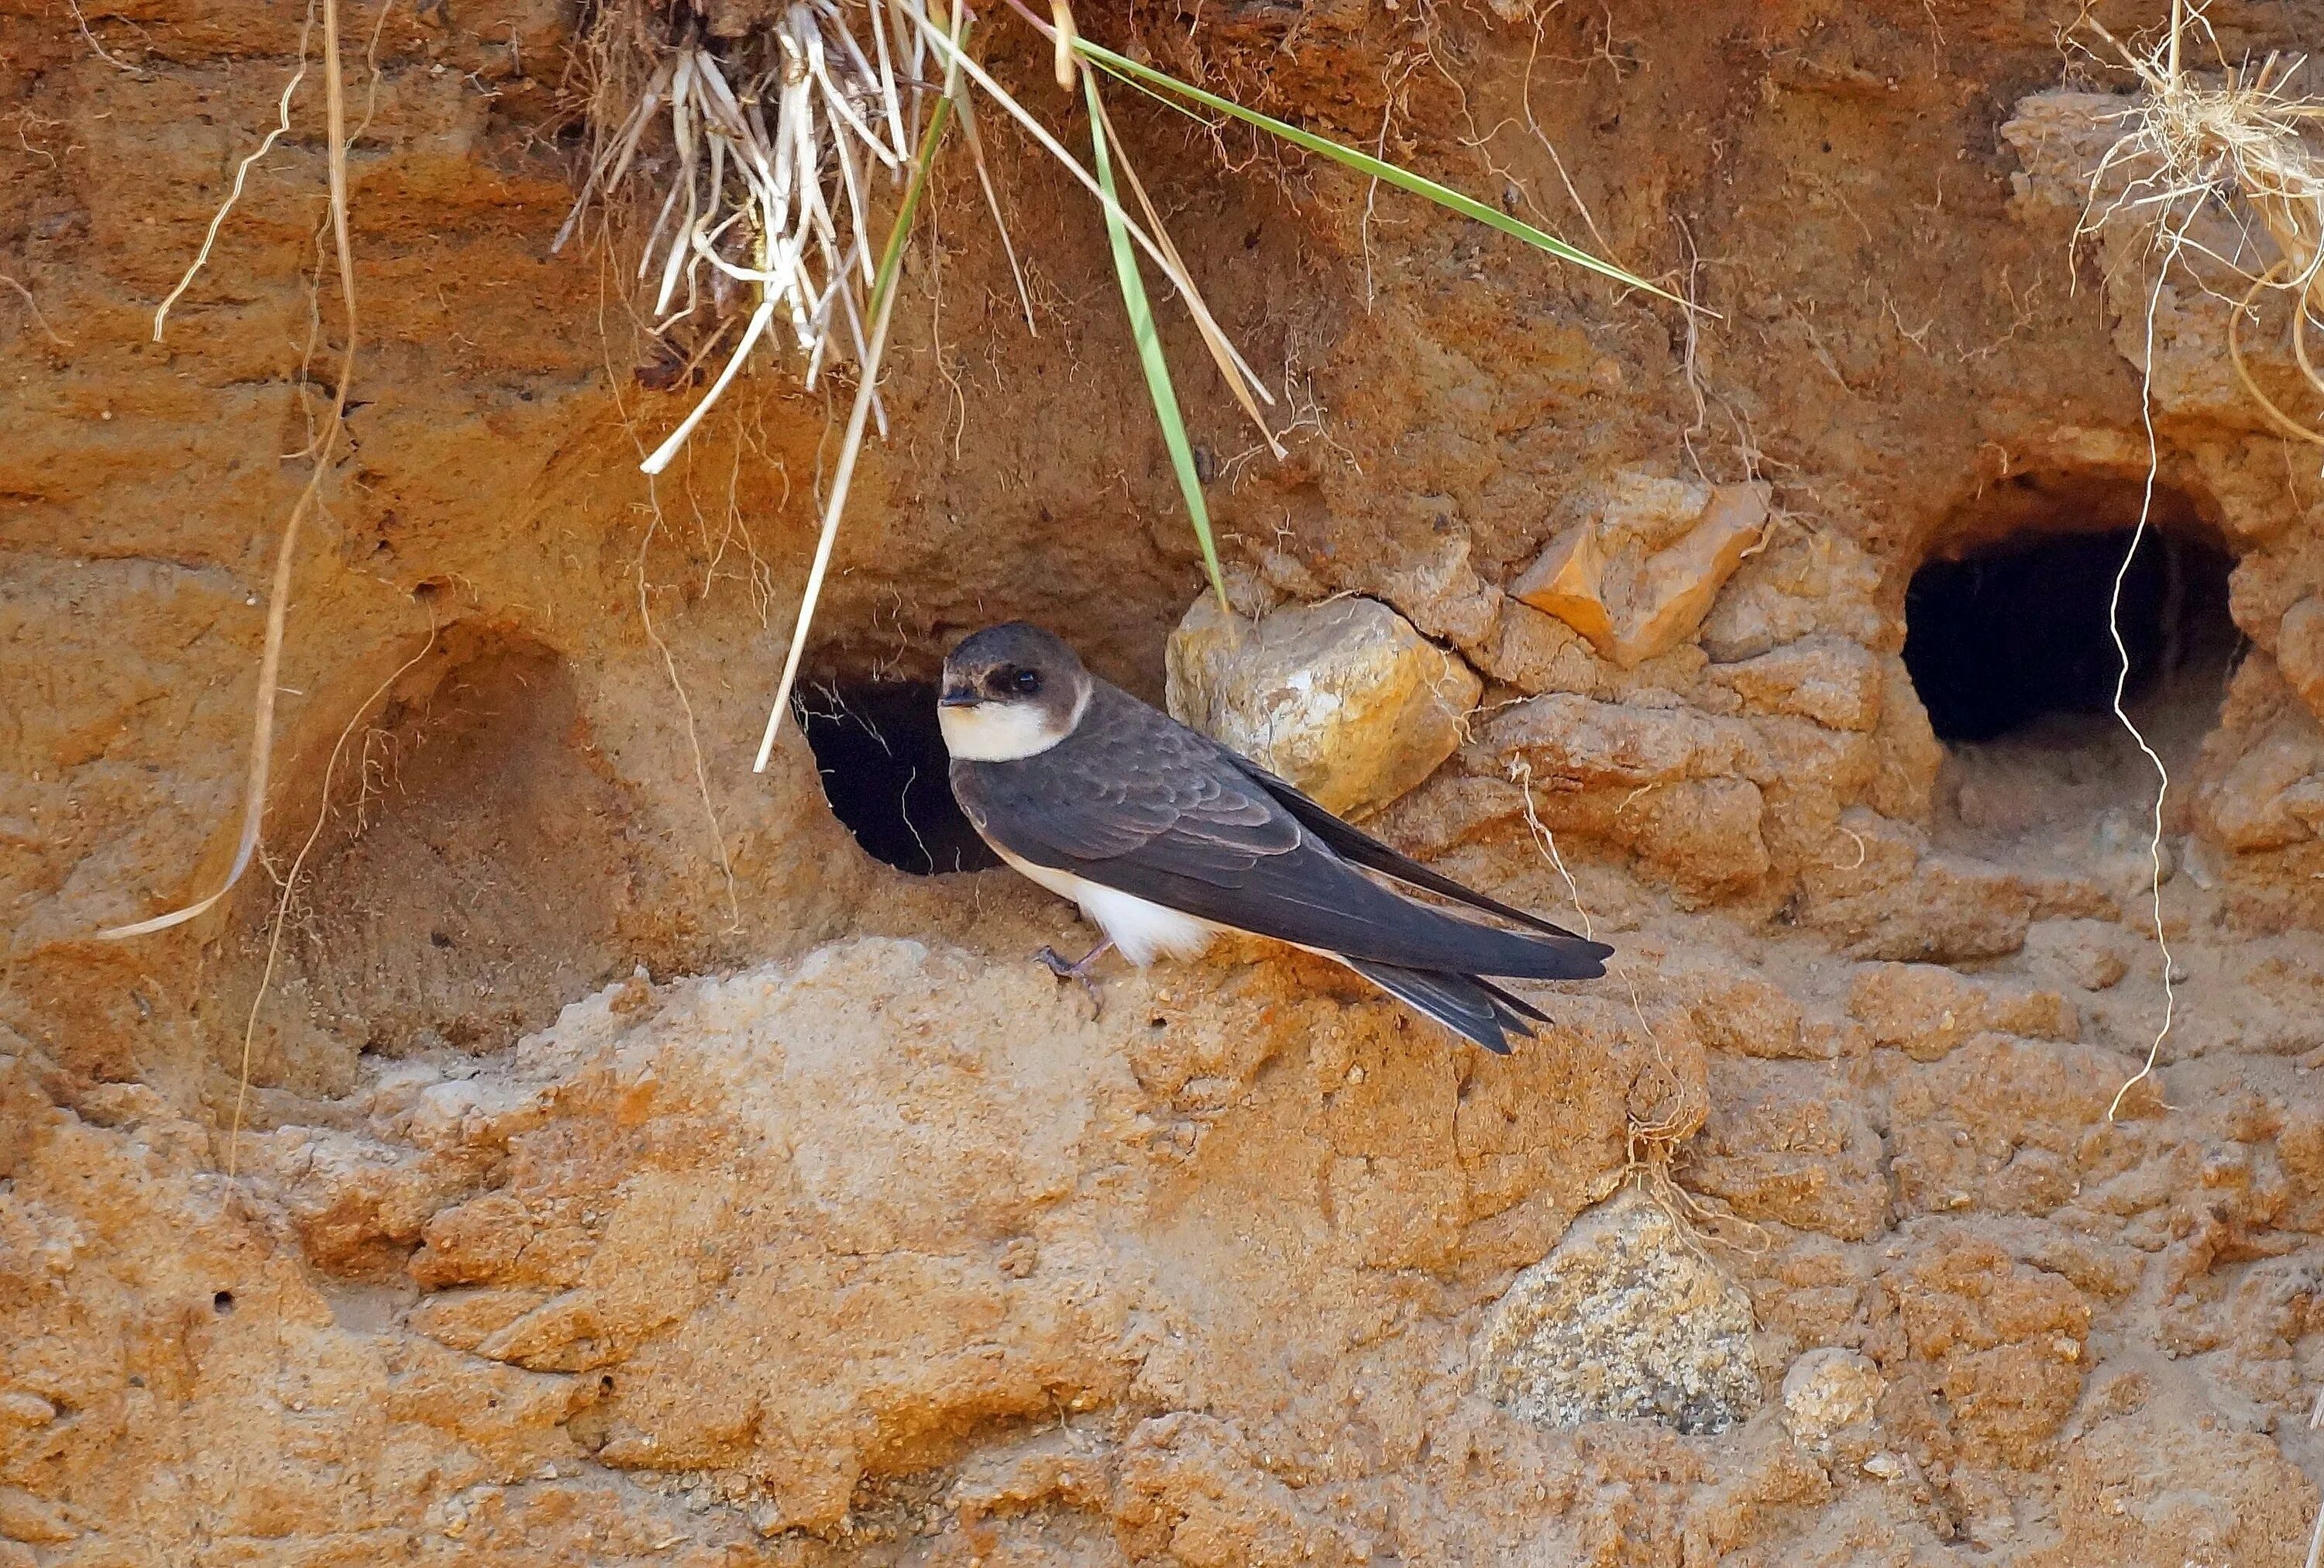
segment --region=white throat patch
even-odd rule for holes
[[[1063,726],[1053,724],[1047,710],[1031,704],[988,702],[967,707],[939,706],[939,727],[952,759],[993,762],[1019,761],[1047,751],[1066,738],[1088,705],[1086,694]]]

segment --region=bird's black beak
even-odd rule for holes
[[[967,707],[976,706],[981,699],[978,694],[971,689],[954,688],[944,690],[939,698],[939,707]]]

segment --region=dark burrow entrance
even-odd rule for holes
[[[963,815],[950,790],[947,756],[936,718],[935,686],[926,681],[852,680],[804,689],[793,706],[813,751],[828,804],[865,852],[909,874],[925,875],[982,870],[1001,863]]]
[[[2142,704],[2163,684],[2203,669],[2217,677],[2233,655],[2240,636],[2227,613],[2227,578],[2234,564],[2225,552],[2199,540],[2150,530],[2123,576],[2117,619],[2124,649],[2117,649],[2109,615],[2116,579],[2135,536],[2130,529],[2010,540],[1960,560],[1931,560],[1916,573],[1907,592],[1904,659],[1939,739],[1985,742],[2019,731],[2047,714],[2109,714],[2126,648],[2130,662],[2125,701]]]
[[[2126,655],[2123,706],[2178,778],[2213,726],[2244,641],[2229,613],[2228,579],[2234,562],[2185,495],[2159,487],[2144,537],[2135,532],[2142,485],[2101,478],[2019,481],[1949,529],[1945,546],[1914,573],[1906,591],[1904,662],[1938,738],[1950,748],[1943,792],[1965,826],[2016,831],[2151,801],[2154,773],[2112,712]]]

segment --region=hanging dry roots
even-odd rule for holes
[[[2324,436],[2289,413],[2256,384],[2243,353],[2241,325],[2266,292],[2285,294],[2292,306],[2293,354],[2303,377],[2321,398],[2324,383],[2306,346],[2306,318],[2324,281],[2324,159],[2312,138],[2324,120],[2324,105],[2295,93],[2292,85],[2306,60],[2272,54],[2255,68],[2231,66],[2221,57],[2217,78],[2199,80],[2181,64],[2183,41],[2209,25],[2177,6],[2168,34],[2144,50],[2123,43],[2093,19],[2088,23],[2142,81],[2144,95],[2120,116],[2125,127],[2092,172],[2080,233],[2092,234],[2120,216],[2150,222],[2154,248],[2166,253],[2163,265],[2189,258],[2215,265],[2248,284],[2229,315],[2228,347],[2238,378],[2276,429],[2290,437],[2324,447]],[[2191,230],[2207,208],[2229,211],[2241,229],[2229,251],[2202,243]],[[2264,267],[2246,260],[2255,226],[2275,255]]]
[[[747,41],[716,51],[690,28],[659,53],[632,108],[604,140],[553,250],[569,243],[594,205],[612,198],[644,164],[640,149],[666,114],[672,170],[637,262],[640,285],[652,282],[650,323],[657,336],[706,317],[723,326],[741,298],[751,302],[741,337],[707,392],[642,466],[657,474],[670,461],[771,327],[794,340],[811,389],[832,358],[865,359],[864,301],[875,273],[869,187],[877,169],[899,177],[917,134],[926,46],[902,15],[889,15],[887,0],[866,5],[801,0]]]

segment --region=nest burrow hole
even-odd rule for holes
[[[803,687],[793,708],[812,749],[826,801],[865,853],[908,874],[924,876],[988,869],[1001,863],[963,814],[950,789],[947,755],[936,716],[936,687],[927,680],[844,678]]]
[[[2157,484],[2143,536],[2137,532],[2144,481],[2107,477],[2023,475],[1997,485],[1951,527],[1911,578],[1906,593],[1904,660],[1938,738],[1950,746],[2021,740],[2056,748],[2098,742],[2112,726],[2117,681],[2133,720],[2199,734],[2211,728],[2243,641],[2229,612],[2228,580],[2235,560],[2187,494]]]

